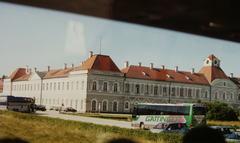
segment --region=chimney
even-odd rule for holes
[[[178,72],[178,66],[175,67],[175,72]]]
[[[64,69],[67,69],[67,65],[68,64],[64,63]]]
[[[74,64],[72,64],[72,68],[74,68]]]
[[[140,68],[142,64],[142,63],[140,61],[138,64]]]
[[[83,60],[80,64],[81,67],[84,63]]]
[[[37,72],[37,68],[35,66],[34,71]]]
[[[89,57],[90,59],[93,55],[93,51],[90,51],[89,53]]]
[[[26,74],[30,73],[29,72],[29,67],[30,66],[26,65]]]
[[[163,64],[162,66],[162,70],[165,70],[165,66]]]
[[[150,63],[150,69],[153,69],[154,68],[154,64],[152,63]]]
[[[125,61],[124,66],[124,68],[127,68],[129,66],[129,62],[127,61]]]
[[[195,69],[193,68],[192,67],[191,74],[194,74],[195,73]]]
[[[233,78],[234,78],[234,77],[233,73],[230,73],[230,77]]]
[[[48,73],[50,70],[50,66],[46,67],[48,68]]]

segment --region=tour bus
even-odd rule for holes
[[[22,112],[26,112],[31,113],[29,112],[34,112],[34,110],[35,100],[33,98],[25,97],[6,96],[0,96],[0,109],[3,110],[8,110]]]
[[[165,104],[145,103],[140,103],[136,105],[135,105],[133,110],[132,117],[132,127],[138,127],[142,129],[149,129],[159,124],[181,123],[186,123],[187,126],[190,127],[203,124],[206,124],[206,107],[200,104],[192,104],[188,103],[178,104]]]

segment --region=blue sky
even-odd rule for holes
[[[73,62],[76,66],[88,57],[88,52],[92,51],[99,54],[100,40],[101,39],[102,54],[110,55],[119,67],[122,68],[124,61],[128,61],[132,64],[137,64],[141,61],[143,65],[149,66],[152,61],[155,67],[159,67],[164,64],[167,68],[173,69],[175,66],[179,66],[179,70],[184,70],[189,71],[194,68],[198,71],[202,67],[204,58],[211,54],[216,55],[221,61],[221,67],[228,76],[232,71],[236,76],[240,76],[240,66],[238,66],[240,59],[240,44],[226,41],[209,38],[188,34],[162,29],[106,20],[92,17],[42,9],[14,5],[0,2],[0,75],[5,74],[7,75],[18,67],[24,67],[27,65],[32,68],[36,67],[40,70],[46,70],[49,64],[52,68],[63,68],[65,62],[70,66]]]

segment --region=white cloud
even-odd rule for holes
[[[84,55],[86,53],[85,38],[85,30],[84,26],[81,22],[73,21],[69,21],[67,25],[66,34],[65,51],[66,52],[70,54]]]

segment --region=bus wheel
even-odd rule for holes
[[[140,124],[140,129],[145,129],[144,123],[142,121]]]

